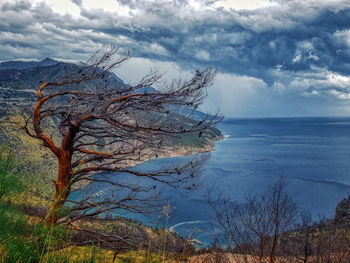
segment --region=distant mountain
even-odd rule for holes
[[[38,62],[11,61],[0,63],[0,108],[3,110],[11,106],[20,107],[32,105],[36,98],[36,90],[42,81],[48,82],[57,80],[58,78],[68,74],[78,72],[81,67],[75,64],[61,62],[48,58]],[[114,73],[108,72],[103,81],[99,79],[85,83],[84,84],[86,89],[92,89],[103,84],[118,88],[119,87],[126,86],[121,79],[117,77]]]
[[[124,83],[120,78],[116,76],[117,75],[112,72],[111,73],[112,77],[118,82],[122,84]]]
[[[214,117],[210,114],[209,114],[202,112],[198,110],[194,110],[193,108],[185,106],[180,106],[182,107],[178,107],[177,112],[182,115],[190,115],[192,119],[197,120],[206,119],[204,118],[209,118]]]
[[[77,64],[60,62],[49,58],[47,58],[39,62],[35,62],[11,61],[0,63],[0,106],[3,108],[1,104],[4,103],[9,105],[22,105],[26,103],[31,104],[36,98],[36,90],[42,81],[48,82],[53,81],[64,75],[71,74],[79,71],[84,64],[80,63]],[[117,75],[112,72],[108,72],[103,80],[97,79],[88,83],[84,83],[86,89],[95,88],[99,83],[105,85],[118,88],[127,86]],[[157,90],[152,87],[144,87],[137,90],[137,92],[143,92],[147,93],[156,92]],[[180,111],[183,113],[188,113],[184,111]]]
[[[49,82],[54,81],[63,76],[71,74],[80,71],[80,66],[70,63],[57,62],[52,65],[48,65],[55,60],[47,61],[41,61],[36,67],[32,67],[24,69],[0,69],[0,86],[5,87],[12,87],[15,89],[25,89],[29,88],[35,89],[42,81]],[[124,82],[113,73],[108,72],[103,80],[106,80],[108,85],[117,86],[118,88]],[[96,83],[91,82],[90,85],[94,84]]]
[[[64,75],[75,73],[81,68],[82,64],[77,64],[60,62],[49,58],[47,58],[39,62],[35,62],[11,61],[0,63],[0,108],[4,109],[10,106],[15,106],[22,107],[26,105],[32,105],[36,98],[36,90],[42,81],[48,82],[53,81]],[[177,107],[169,105],[169,109],[176,112],[181,115],[191,115],[193,119],[202,119],[208,117],[208,115],[200,111],[185,106]],[[107,84],[109,86],[118,88],[127,86],[117,75],[111,72],[108,72],[103,81],[103,85]],[[92,89],[101,84],[101,79],[84,84],[87,89]],[[137,92],[142,92],[149,93],[158,91],[152,87],[145,87],[137,90]],[[104,83],[105,80],[108,83]]]
[[[21,70],[33,68],[37,67],[41,67],[50,66],[60,63],[61,62],[48,58],[38,62],[34,61],[27,61],[29,62],[21,61],[9,61],[0,63],[0,70],[10,69],[14,69]]]

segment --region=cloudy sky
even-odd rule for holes
[[[100,44],[111,44],[131,49],[133,57],[126,64],[115,72],[126,82],[133,83],[152,67],[159,66],[161,70],[166,71],[168,79],[184,76],[189,77],[195,69],[210,66],[218,67],[219,73],[205,103],[204,108],[212,112],[218,109],[227,117],[306,116],[325,116],[350,115],[350,0],[344,0],[155,0],[0,0],[0,60],[40,60],[47,57],[63,59],[69,61],[85,61]]]

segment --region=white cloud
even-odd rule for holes
[[[346,44],[347,47],[350,48],[350,31],[349,29],[347,30],[343,30],[341,31],[337,30],[334,34],[334,36],[338,42],[339,43],[341,44],[342,43]]]
[[[6,44],[4,45],[0,45],[0,53],[6,53],[11,52],[11,55],[13,55],[19,58],[25,58],[29,57],[31,58],[35,57],[40,56],[40,51],[34,48],[26,47],[28,48],[18,46],[8,45],[10,44]],[[4,60],[8,60],[11,58],[3,57]]]
[[[180,68],[179,65],[173,62],[164,62],[146,58],[132,57],[121,65],[118,69],[114,70],[117,75],[126,83],[132,84],[136,84],[141,78],[152,70],[159,69],[159,73],[165,73],[164,78],[167,82],[171,82],[173,79],[186,78],[190,78],[193,74],[190,72]]]
[[[260,79],[232,74],[219,73],[215,78],[213,86],[208,89],[208,96],[202,108],[203,109],[210,112],[214,112],[218,110],[227,117],[252,116],[259,112],[261,113],[265,110],[263,108],[265,102],[262,101],[267,88],[266,83]]]
[[[167,55],[169,54],[165,48],[160,45],[156,43],[152,43],[149,47],[149,52],[159,55]]]
[[[327,76],[327,80],[330,84],[335,85],[338,87],[347,88],[349,88],[350,90],[350,76],[344,76],[333,72],[329,72]]]
[[[197,50],[195,53],[195,58],[199,59],[197,60],[202,60],[206,61],[210,59],[210,55],[209,52],[208,52],[205,50]]]
[[[44,3],[50,7],[54,12],[64,15],[64,14],[68,14],[76,17],[80,16],[80,8],[76,5],[70,0],[29,0],[35,5],[39,5],[40,3]]]
[[[269,7],[277,5],[277,3],[269,0],[248,0],[250,1],[244,0],[223,0],[221,1],[216,1],[214,5],[216,7],[222,7],[228,10],[231,9],[248,9],[253,10],[255,9]]]
[[[89,10],[98,9],[102,9],[107,12],[116,13],[117,15],[124,16],[128,17],[132,13],[130,8],[128,6],[120,4],[117,0],[82,0],[82,7]]]
[[[297,63],[301,61],[302,59],[302,55],[300,51],[297,51],[295,57],[293,58],[292,63]]]
[[[311,59],[317,62],[318,61],[320,60],[319,56],[317,54],[313,54],[310,50],[309,55],[307,58],[307,59]]]
[[[275,65],[274,70],[277,71],[281,71],[283,67],[284,66],[280,64],[276,64],[278,65]]]

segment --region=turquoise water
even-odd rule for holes
[[[295,201],[300,209],[305,209],[310,211],[315,219],[320,215],[333,216],[337,203],[350,194],[350,118],[273,118],[269,119],[227,119],[219,127],[225,135],[225,139],[217,142],[209,160],[203,167],[200,180],[201,188],[197,190],[184,194],[169,188],[164,188],[165,195],[175,206],[174,212],[169,219],[169,225],[171,229],[186,236],[195,231],[195,237],[203,241],[209,241],[209,229],[210,213],[207,208],[206,202],[208,189],[218,190],[229,196],[233,201],[242,202],[248,194],[260,193],[281,176],[287,178],[289,194]],[[148,171],[183,161],[184,157],[156,159],[140,165],[134,169]],[[84,191],[89,192],[99,192],[106,196],[113,191],[112,187],[102,184],[92,184]],[[133,216],[143,221],[148,221],[145,217]],[[81,191],[75,194],[82,195]]]

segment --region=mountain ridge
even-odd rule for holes
[[[46,58],[40,61],[9,61],[1,62],[0,65],[0,70],[11,69],[15,69],[20,70],[32,68],[36,67],[51,66],[59,63],[61,62],[50,58]]]
[[[36,97],[36,91],[42,81],[48,82],[55,81],[62,76],[78,72],[81,67],[75,64],[57,61],[49,58],[47,58],[39,62],[8,61],[0,63],[0,108],[2,113],[11,107],[20,108],[27,108],[35,103]],[[123,81],[112,72],[107,72],[105,79],[108,85],[118,88],[126,85]],[[95,89],[101,82],[101,80],[94,80],[84,86],[88,89]]]
[[[36,91],[42,81],[48,82],[57,80],[60,77],[74,72],[78,72],[81,67],[81,63],[76,64],[72,63],[62,62],[50,58],[46,58],[38,62],[34,61],[23,62],[25,61],[9,61],[0,63],[0,108],[8,107],[10,105],[15,105],[26,106],[23,104],[30,104],[36,100]],[[118,88],[128,86],[114,72],[107,72],[105,79],[107,81],[107,85]],[[192,114],[194,119],[206,118],[207,114],[198,110],[194,110],[186,106],[182,106],[177,110],[179,114],[184,115]],[[139,92],[154,92],[157,90],[152,87],[144,87],[137,90]],[[93,88],[98,84],[98,79],[87,87],[88,89]]]

